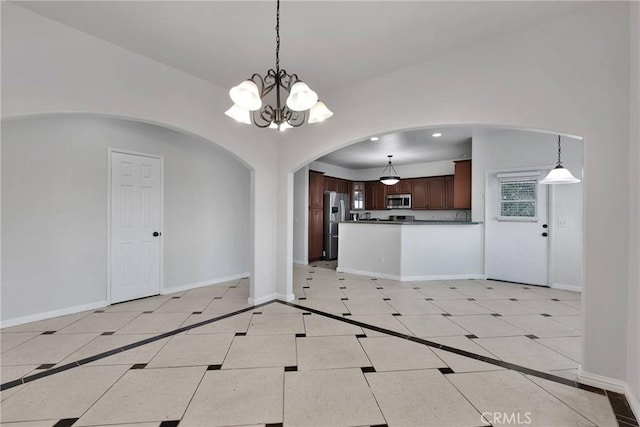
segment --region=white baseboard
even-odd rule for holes
[[[640,420],[640,401],[637,396],[633,393],[629,387],[627,385],[625,392],[625,396],[637,420]]]
[[[275,294],[270,294],[256,299],[249,297],[247,302],[251,305],[257,305],[268,302],[273,300],[278,299],[278,294],[273,293]]]
[[[78,313],[84,311],[93,310],[106,307],[109,303],[105,300],[92,303],[70,307],[66,308],[17,318],[5,320],[0,323],[0,328],[5,328],[19,325],[32,322],[39,321],[61,316]]]
[[[338,272],[361,275],[371,277],[381,278],[404,282],[413,281],[445,280],[454,280],[477,279],[485,279],[486,276],[479,274],[457,275],[436,275],[414,276],[403,276],[356,270],[348,268],[336,267]]]
[[[292,293],[291,293],[287,295],[278,293],[277,295],[277,299],[288,302],[295,300],[295,295]]]
[[[625,394],[629,390],[626,382],[621,380],[587,372],[583,371],[581,366],[579,366],[578,371],[578,381],[583,383],[589,385],[601,388],[615,392]]]
[[[187,291],[193,289],[202,287],[207,286],[220,284],[249,277],[251,275],[248,273],[241,273],[233,275],[204,281],[175,287],[167,288],[161,290],[161,295],[171,294],[173,293]]]
[[[486,279],[486,276],[479,274],[466,274],[464,275],[439,275],[417,276],[405,276],[401,281],[419,281],[442,280],[466,280],[473,279],[482,280]]]
[[[294,258],[293,262],[294,264],[301,265],[308,265],[308,261],[299,260],[295,260]]]
[[[563,284],[554,283],[549,286],[553,289],[564,290],[576,292],[581,293],[582,291],[582,286]]]

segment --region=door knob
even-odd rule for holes
[[[156,237],[160,236],[162,234],[159,232],[155,231],[154,233],[153,231],[153,236]]]
[[[547,237],[548,235],[548,233],[544,232],[541,234],[543,237]]]

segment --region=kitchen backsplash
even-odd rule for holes
[[[456,220],[456,215],[458,220],[465,219],[465,214],[468,221],[471,217],[471,210],[422,210],[394,209],[392,210],[354,210],[350,212],[354,214],[358,213],[362,217],[365,212],[370,212],[371,218],[388,219],[390,215],[414,215],[416,220],[441,220],[450,221]]]

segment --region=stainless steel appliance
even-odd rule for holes
[[[387,195],[387,209],[411,209],[412,204],[411,201],[411,194],[400,194],[398,195]]]
[[[324,192],[324,250],[325,258],[329,260],[338,258],[338,226],[340,221],[344,221],[348,218],[349,208],[350,207],[348,194],[333,192]]]

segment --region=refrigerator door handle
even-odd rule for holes
[[[340,200],[341,216],[341,221],[345,221],[345,204],[343,199]]]

